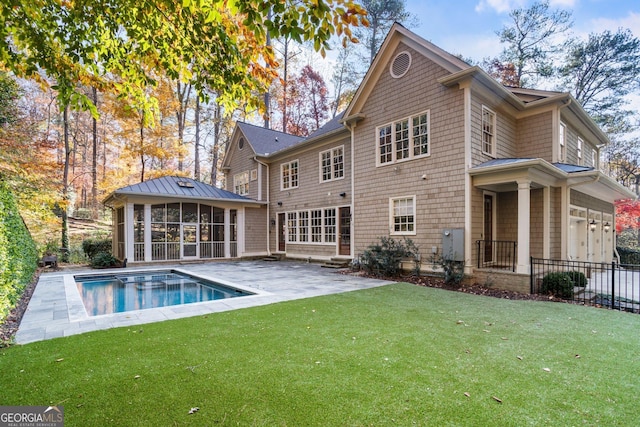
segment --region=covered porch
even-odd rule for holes
[[[474,268],[504,270],[523,275],[530,275],[530,257],[605,262],[610,262],[614,257],[615,231],[614,200],[634,197],[633,193],[593,168],[564,164],[552,164],[541,159],[495,159],[470,169],[474,194],[472,243]]]

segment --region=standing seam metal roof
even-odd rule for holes
[[[187,177],[166,176],[121,188],[115,191],[112,195],[145,195],[166,196],[213,199],[248,201],[254,201],[248,198]],[[184,183],[182,186],[178,183]]]

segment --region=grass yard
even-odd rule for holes
[[[398,283],[391,286],[153,324],[95,332],[0,350],[0,405],[63,405],[66,426],[167,426],[171,425],[314,426],[442,426],[447,425],[492,426],[635,426],[639,423],[640,367],[640,315],[555,303],[502,300]]]

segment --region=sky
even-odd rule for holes
[[[514,9],[531,7],[533,0],[406,0],[406,9],[417,18],[418,26],[408,26],[414,32],[452,54],[460,54],[464,57],[479,61],[487,57],[497,56],[502,48],[495,32],[510,23],[509,12]],[[630,29],[636,38],[640,38],[640,0],[550,0],[551,9],[571,10],[574,23],[571,31],[576,37],[585,38],[592,32],[599,33],[606,30],[614,32],[620,27]]]

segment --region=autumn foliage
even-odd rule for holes
[[[626,230],[638,230],[640,227],[640,200],[628,200],[616,203],[616,232],[619,234]]]

